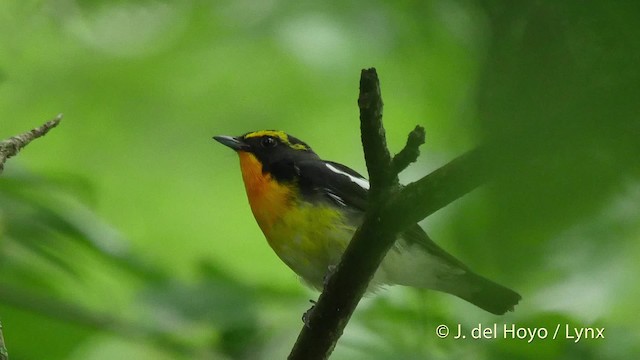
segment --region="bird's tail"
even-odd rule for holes
[[[457,277],[456,281],[451,282],[449,286],[443,290],[461,298],[487,311],[500,316],[508,311],[513,311],[515,305],[520,301],[521,297],[518,293],[506,287],[487,279],[468,270],[466,273]]]

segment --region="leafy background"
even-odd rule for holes
[[[508,174],[428,218],[423,224],[437,242],[483,274],[518,290],[524,299],[515,312],[497,318],[446,294],[395,287],[365,298],[335,352],[334,359],[494,359],[628,359],[640,354],[639,302],[640,162],[638,4],[538,1],[515,5],[508,1],[289,2],[281,1],[20,1],[1,1],[0,7],[0,139],[23,132],[64,111],[64,123],[9,162],[0,180],[0,318],[11,359],[284,359],[301,326],[300,318],[317,294],[305,288],[271,252],[250,215],[234,154],[210,140],[211,136],[267,128],[283,129],[308,141],[322,157],[339,161],[364,173],[355,101],[360,68],[375,66],[381,76],[388,141],[392,151],[400,149],[409,130],[421,123],[428,132],[421,160],[401,175],[405,183],[418,178],[479,143],[492,143],[513,160]],[[558,323],[572,327],[605,327],[605,339],[582,340],[444,339],[435,336],[436,325],[471,327],[496,323],[553,330]]]

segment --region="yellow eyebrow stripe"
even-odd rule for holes
[[[289,139],[289,137],[286,133],[282,131],[270,130],[259,130],[261,131],[256,131],[245,135],[244,137],[245,139],[259,137],[268,136],[272,137],[277,138],[283,143],[293,149],[298,150],[308,150],[308,148],[302,144],[292,144]]]
[[[280,140],[288,142],[288,135],[282,131],[270,130],[259,130],[261,131],[257,131],[250,133],[247,134],[243,137],[248,138],[250,138],[268,136],[269,136],[281,139]]]

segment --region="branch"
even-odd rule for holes
[[[382,189],[392,182],[398,183],[397,177],[392,174],[390,167],[391,157],[386,143],[385,130],[382,124],[382,117],[383,105],[378,77],[375,68],[362,70],[360,82],[360,94],[358,99],[358,103],[360,110],[360,117],[361,139],[364,150],[364,155],[371,185],[370,196],[376,197]]]
[[[2,325],[0,322],[0,360],[8,360],[8,353],[6,348],[2,331]]]
[[[59,114],[53,119],[47,122],[41,126],[33,129],[31,131],[21,134],[15,136],[0,142],[0,175],[4,169],[4,164],[10,157],[14,156],[23,148],[33,140],[46,134],[51,129],[58,125],[62,118],[62,114]],[[5,345],[2,329],[2,325],[0,322],[0,360],[8,360],[8,352]]]
[[[405,169],[412,163],[416,161],[419,155],[419,148],[425,141],[425,133],[424,128],[420,126],[416,126],[414,130],[409,134],[405,148],[395,155],[391,163],[391,167],[393,172],[396,176]]]
[[[406,186],[390,200],[385,210],[385,219],[392,218],[391,225],[404,229],[418,222],[478,187],[491,178],[498,176],[504,167],[496,165],[509,163],[505,155],[498,157],[490,148],[481,147],[470,151],[458,157],[424,177]]]
[[[460,197],[484,182],[484,172],[476,172],[485,162],[474,163],[484,158],[485,153],[480,151],[471,152],[458,158],[427,176],[403,188],[398,183],[397,174],[418,157],[418,148],[424,141],[424,129],[417,127],[410,135],[405,147],[392,161],[386,146],[385,133],[382,123],[382,102],[375,68],[362,71],[359,103],[363,148],[371,183],[369,205],[362,223],[355,233],[340,262],[328,280],[323,291],[314,307],[307,313],[305,324],[289,356],[289,360],[316,359],[327,359],[331,353],[374,274],[399,233],[418,221]]]
[[[14,156],[23,148],[35,139],[45,135],[50,130],[58,125],[64,115],[60,114],[53,119],[47,122],[41,126],[33,129],[25,133],[11,137],[11,138],[4,140],[0,142],[0,175],[4,168],[4,164],[10,157]]]

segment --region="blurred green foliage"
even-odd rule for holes
[[[322,157],[342,162],[364,173],[355,100],[360,68],[376,66],[381,78],[389,146],[397,151],[416,122],[427,128],[427,141],[420,161],[401,176],[406,182],[417,178],[481,142],[498,148],[510,173],[426,219],[425,226],[435,240],[479,272],[519,291],[524,298],[514,313],[497,318],[447,295],[396,287],[365,298],[333,355],[337,359],[496,359],[629,359],[640,354],[638,259],[640,252],[640,128],[639,113],[640,78],[639,5],[633,2],[581,2],[437,1],[361,2],[137,1],[11,0],[0,2],[0,139],[25,131],[63,111],[65,118],[60,126],[9,161],[0,179],[0,318],[11,359],[284,359],[301,326],[300,317],[315,296],[270,251],[248,209],[234,154],[211,141],[210,136],[267,128],[283,129],[307,141]],[[605,340],[537,339],[440,340],[434,333],[439,324],[468,329],[493,323],[552,329],[558,324],[605,328]]]

